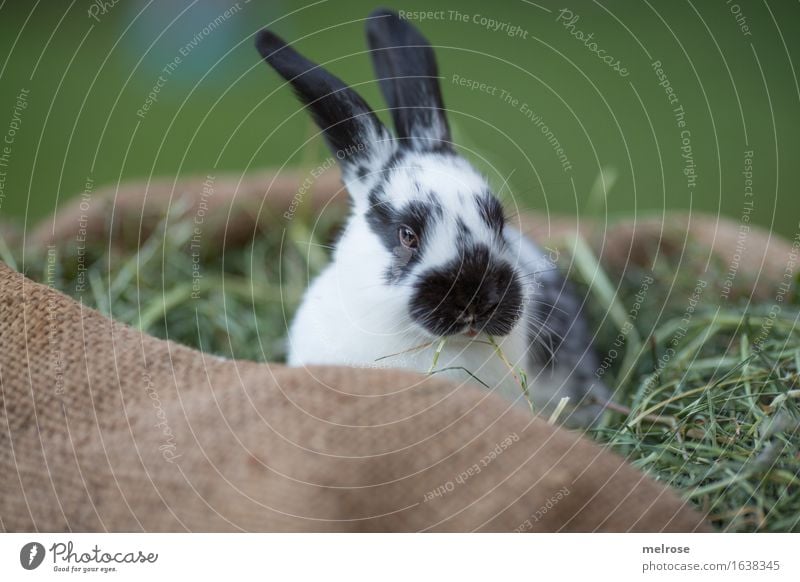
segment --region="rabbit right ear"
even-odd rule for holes
[[[342,163],[344,172],[384,149],[387,158],[393,149],[391,135],[367,104],[355,91],[329,72],[299,54],[274,33],[264,29],[256,35],[256,46],[263,59],[292,85],[298,97],[306,104],[317,124],[322,130],[330,148],[338,160]]]
[[[382,92],[390,108],[398,137],[407,145],[420,150],[452,150],[452,144],[439,83],[437,66],[434,53],[428,42],[417,29],[394,12],[386,9],[378,9],[371,14],[366,27],[368,41],[375,70],[380,82]]]

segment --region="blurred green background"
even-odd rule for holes
[[[457,141],[499,187],[509,175],[510,190],[522,206],[564,213],[628,215],[679,208],[725,214],[739,220],[744,211],[756,222],[791,237],[798,231],[800,94],[794,61],[800,54],[800,5],[796,2],[717,1],[575,2],[566,5],[575,17],[569,28],[563,2],[383,2],[403,11],[438,10],[434,18],[416,22],[437,49],[444,94]],[[69,2],[5,2],[0,5],[0,132],[7,138],[0,163],[0,220],[31,224],[83,190],[88,179],[99,185],[149,177],[248,171],[270,166],[307,164],[326,155],[319,139],[301,148],[315,131],[280,78],[257,58],[251,35],[267,23],[313,60],[330,63],[328,67],[359,90],[375,109],[383,108],[365,50],[364,19],[376,5],[373,1],[324,0],[317,2],[204,0],[199,2],[75,1]],[[683,105],[692,161],[688,163],[674,110]],[[670,104],[652,62],[660,61],[679,103]],[[497,88],[494,95],[452,83],[453,74]],[[603,62],[591,49],[603,50],[630,73],[624,77]],[[745,196],[745,151],[752,151],[752,197]],[[526,113],[523,104],[553,131],[550,140]],[[554,150],[553,138],[557,139],[569,164],[567,169]],[[697,177],[692,188],[683,170],[692,163]],[[157,100],[143,112],[149,93],[160,84]],[[602,169],[608,180],[605,194],[596,184]],[[517,102],[502,99],[504,90]],[[501,23],[495,31],[488,19]]]

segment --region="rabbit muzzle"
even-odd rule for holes
[[[523,307],[523,294],[519,278],[511,264],[492,256],[488,248],[484,246],[478,246],[442,266],[426,270],[417,278],[410,304],[410,312],[413,320],[435,336],[443,336],[464,334],[470,337],[483,333],[494,336],[509,335],[521,318]]]

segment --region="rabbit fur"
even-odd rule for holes
[[[416,28],[389,10],[376,10],[367,21],[367,37],[374,66],[395,127],[393,136],[359,94],[319,65],[307,60],[269,29],[258,33],[256,44],[261,56],[292,86],[313,117],[342,169],[342,178],[351,198],[351,212],[327,268],[312,282],[303,299],[289,331],[289,365],[336,364],[358,367],[396,367],[443,374],[458,382],[477,382],[523,405],[530,401],[535,409],[548,413],[566,396],[569,400],[563,417],[569,425],[588,426],[597,419],[609,390],[596,378],[597,360],[592,348],[591,335],[581,313],[582,302],[555,267],[552,257],[523,235],[507,217],[485,178],[454,148],[439,83],[434,50]]]

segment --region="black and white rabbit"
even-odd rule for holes
[[[539,410],[552,410],[565,395],[571,399],[564,415],[571,425],[589,425],[602,409],[589,394],[605,401],[608,390],[596,377],[597,361],[578,300],[544,253],[510,224],[484,177],[459,155],[452,143],[433,50],[417,29],[393,12],[377,9],[368,19],[367,36],[373,63],[397,133],[393,136],[358,93],[320,66],[304,58],[271,31],[261,30],[255,43],[262,57],[290,84],[311,113],[340,164],[345,185],[351,198],[352,212],[335,249],[332,263],[310,284],[289,333],[289,365],[296,366],[316,364],[401,367],[426,372],[435,364],[455,381],[477,380],[521,403],[527,403],[520,384],[526,376],[530,396]]]

